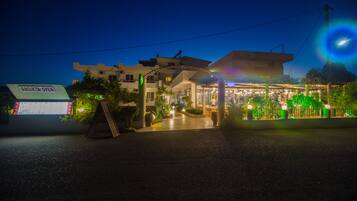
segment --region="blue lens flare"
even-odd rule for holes
[[[322,28],[319,33],[317,38],[318,48],[318,53],[324,60],[329,61],[342,63],[346,63],[351,62],[357,60],[357,25],[355,22],[347,21],[338,21],[332,23],[328,26]]]

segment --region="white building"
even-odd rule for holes
[[[139,74],[145,75],[146,81],[146,102],[147,106],[153,106],[155,101],[156,94],[158,90],[158,87],[164,87],[169,91],[183,94],[178,87],[173,87],[172,83],[177,83],[180,78],[190,70],[192,72],[193,69],[203,69],[207,70],[209,61],[199,59],[190,57],[180,57],[177,56],[173,57],[156,57],[149,60],[140,60],[138,65],[132,66],[120,65],[108,66],[103,64],[91,65],[84,65],[77,62],[73,64],[74,69],[84,73],[89,72],[92,77],[108,80],[116,80],[122,85],[120,86],[127,89],[130,91],[138,91],[138,80]],[[194,103],[196,102],[194,90],[190,90],[192,101]],[[175,102],[175,98],[168,97],[166,101]],[[187,92],[184,87],[184,92]]]

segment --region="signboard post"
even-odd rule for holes
[[[101,101],[94,116],[93,121],[88,131],[87,136],[88,137],[97,138],[104,137],[108,137],[110,136],[114,138],[118,137],[120,135],[119,130],[111,114],[109,109],[108,102],[106,101]],[[111,135],[108,135],[110,131]]]
[[[102,108],[106,119],[110,128],[113,138],[116,138],[119,134],[119,132],[116,124],[109,110],[108,103],[109,102],[105,102],[103,101],[101,102],[100,103],[100,104]]]

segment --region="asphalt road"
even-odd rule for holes
[[[27,137],[12,137],[0,138],[0,200],[149,200],[250,200],[314,200],[357,200],[357,129],[346,129],[336,130],[283,130],[222,132],[217,130],[205,130],[121,135],[118,139],[91,140],[79,135],[69,136]]]

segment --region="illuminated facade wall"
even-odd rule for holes
[[[72,103],[70,102],[17,102],[15,105],[14,115],[67,115],[71,114],[72,110]]]

